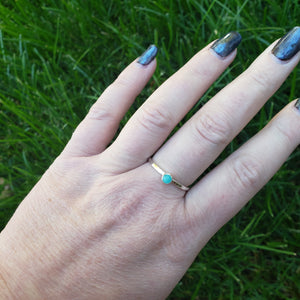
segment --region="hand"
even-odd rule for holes
[[[237,33],[232,33],[201,50],[183,67],[156,90],[128,122],[114,142],[108,147],[116,132],[121,119],[154,72],[156,48],[152,46],[140,59],[131,63],[105,91],[76,130],[67,146],[21,204],[0,236],[3,287],[5,282],[7,294],[16,299],[160,299],[168,295],[186,271],[200,250],[220,227],[239,211],[264,184],[268,181],[299,143],[300,139],[300,102],[294,101],[286,106],[265,128],[205,176],[188,191],[183,190],[174,184],[164,184],[160,179],[159,170],[167,171],[183,186],[189,186],[211,165],[224,148],[249,121],[280,86],[299,61],[300,29],[296,28],[278,44],[274,43],[263,52],[247,70],[212,98],[179,130],[164,144],[172,130],[216,79],[234,59],[240,38]],[[156,169],[147,161],[151,156],[160,169]]]

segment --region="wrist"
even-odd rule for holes
[[[21,234],[20,230],[13,230],[13,232],[18,232],[19,236],[18,237],[14,236],[8,226],[0,233],[0,291],[1,299],[16,299],[20,300],[25,299],[41,299],[37,289],[30,269],[26,263],[28,260],[28,255],[23,244],[17,242],[21,240]],[[18,250],[22,248],[22,251]]]
[[[2,298],[3,296],[3,299],[15,299],[12,293],[9,288],[9,286],[7,282],[7,278],[6,280],[4,276],[4,271],[1,265],[0,270],[0,293]]]
[[[3,260],[5,259],[3,253],[0,253],[0,291],[1,299],[16,299],[20,300],[25,299],[30,299],[34,300],[37,299],[41,299],[30,275],[27,271],[21,268],[20,269],[20,265],[14,265],[11,261],[7,263],[9,259]]]

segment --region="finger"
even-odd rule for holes
[[[176,125],[192,107],[208,88],[233,60],[236,54],[236,50],[229,49],[233,51],[228,56],[222,57],[216,53],[219,49],[212,50],[210,44],[208,46],[195,55],[190,61],[171,77],[155,92],[150,97],[129,121],[116,140],[110,147],[109,151],[109,155],[114,155],[114,161],[119,168],[123,168],[124,171],[135,167],[141,164],[159,148]],[[235,49],[240,41],[240,35],[235,32],[225,36],[234,47]],[[218,42],[222,43],[223,39]]]
[[[300,101],[298,101],[298,108],[295,107],[295,100],[288,105],[276,116],[272,120],[267,126],[213,170],[209,173],[198,183],[190,190],[186,197],[185,207],[190,214],[205,226],[204,234],[209,238],[244,206],[270,179],[285,161],[292,152],[300,143]]]
[[[104,150],[115,134],[121,120],[137,96],[142,90],[153,74],[156,66],[156,60],[153,61],[158,49],[152,44],[141,57],[130,64],[118,77],[103,93],[93,106],[92,106],[84,120],[78,126],[63,153],[72,156],[89,156],[98,154]]]
[[[200,111],[191,118],[155,155],[153,159],[160,167],[172,174],[175,179],[185,185],[191,185],[203,172],[218,156],[226,146],[242,129],[253,117],[271,96],[281,85],[299,61],[300,57],[300,52],[292,59],[286,62],[276,58],[272,52],[275,43],[265,50],[248,69],[239,77],[221,91],[200,109]]]

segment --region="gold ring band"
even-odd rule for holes
[[[188,191],[189,189],[190,188],[186,186],[178,182],[178,181],[173,178],[171,174],[164,171],[154,162],[152,158],[149,158],[148,161],[153,168],[161,175],[161,179],[163,183],[168,184],[173,183],[175,186],[184,191]]]

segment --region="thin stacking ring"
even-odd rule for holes
[[[152,159],[153,158],[149,158],[148,161],[153,168],[162,176],[161,179],[163,183],[168,184],[173,183],[175,186],[184,191],[188,191],[189,189],[190,188],[180,183],[172,177],[172,175],[162,170]]]

